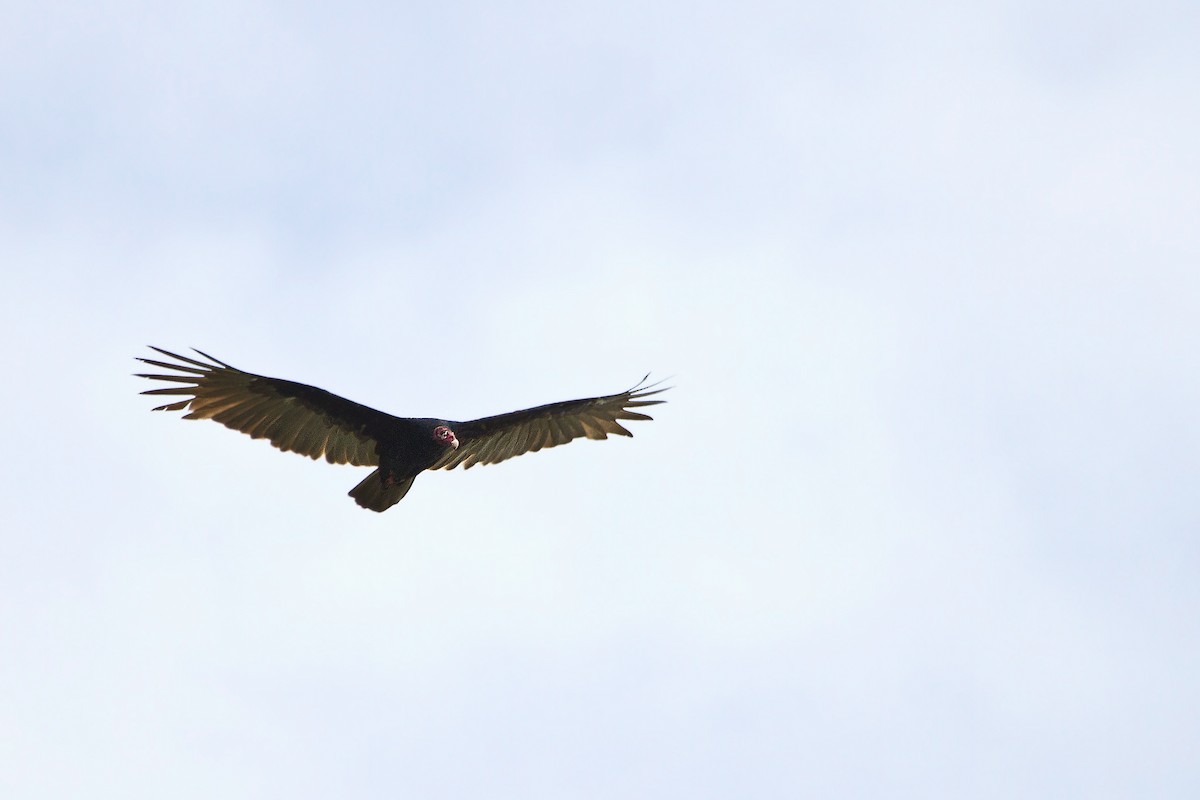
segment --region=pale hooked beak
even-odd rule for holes
[[[459,442],[456,437],[453,437],[450,442],[451,447],[454,449],[458,449],[459,446]]]

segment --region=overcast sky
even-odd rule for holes
[[[949,798],[1200,797],[1200,367],[1200,11],[1190,2],[438,4],[16,3],[0,7],[0,407],[8,427],[0,549],[0,796],[15,798]],[[404,502],[376,516],[345,497],[366,471],[311,462],[211,424],[151,412],[134,360],[149,345],[200,348],[243,369],[311,383],[395,414],[465,419],[627,388],[650,370],[675,386],[632,440],[578,443],[490,467],[422,475]]]

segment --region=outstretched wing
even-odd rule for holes
[[[431,469],[452,469],[460,465],[466,469],[476,464],[495,464],[516,456],[569,442],[575,438],[606,439],[609,434],[632,436],[617,420],[651,420],[651,416],[628,409],[660,404],[666,401],[644,399],[666,390],[654,384],[645,385],[646,377],[637,386],[616,395],[561,402],[472,421],[451,424],[459,443],[458,449],[448,451]]]
[[[189,409],[184,419],[210,419],[255,438],[266,438],[277,448],[302,454],[315,459],[323,456],[329,463],[347,463],[358,466],[378,466],[377,443],[397,418],[309,385],[243,372],[197,350],[210,364],[151,346],[153,350],[179,362],[172,363],[142,358],[137,360],[172,372],[168,374],[139,374],[138,377],[186,385],[147,390],[142,394],[185,396],[182,400],[159,406],[153,410],[173,411]]]

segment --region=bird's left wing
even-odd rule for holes
[[[137,360],[172,372],[168,374],[141,374],[137,376],[175,384],[190,384],[149,390],[142,394],[185,396],[182,400],[160,406],[153,410],[189,410],[184,419],[210,419],[256,438],[266,438],[279,450],[296,452],[314,459],[323,457],[331,463],[346,463],[358,466],[379,466],[378,442],[396,418],[313,386],[244,372],[197,350],[209,363],[150,347],[178,363],[141,358]]]
[[[609,434],[633,436],[618,420],[651,420],[650,416],[630,409],[659,404],[666,401],[644,399],[666,390],[657,384],[645,385],[645,378],[638,385],[622,393],[607,396],[560,402],[468,422],[451,423],[460,447],[447,452],[431,469],[452,469],[460,465],[466,469],[476,464],[494,464],[522,454],[567,443],[576,438],[606,439]]]

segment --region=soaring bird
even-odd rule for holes
[[[255,438],[266,438],[274,447],[334,463],[377,467],[348,493],[360,506],[380,513],[401,501],[421,471],[497,463],[522,454],[560,445],[581,437],[605,440],[609,434],[633,436],[618,420],[651,420],[650,415],[630,410],[666,401],[645,399],[666,390],[645,382],[649,375],[631,389],[617,394],[555,403],[465,422],[393,416],[306,384],[244,372],[198,350],[194,351],[208,362],[150,347],[175,363],[143,358],[136,360],[172,372],[137,376],[173,384],[141,394],[182,396],[186,398],[157,407],[154,411],[189,411],[184,419],[210,419]]]

